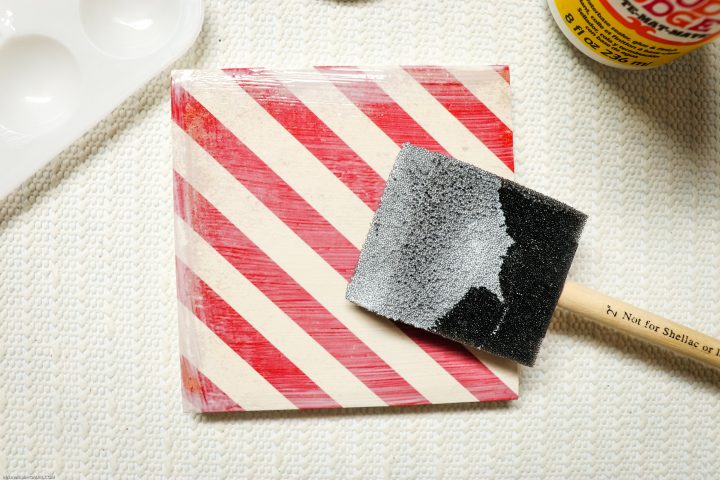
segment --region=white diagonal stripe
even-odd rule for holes
[[[506,80],[494,69],[490,67],[484,68],[474,68],[450,67],[446,69],[458,80],[501,120],[507,127],[512,129],[510,86]]]
[[[321,72],[303,72],[303,82],[287,82],[285,86],[359,156],[384,178],[388,177],[400,148],[376,125],[365,115]]]
[[[280,410],[296,408],[286,397],[279,392],[218,337],[202,322],[193,315],[182,303],[178,303],[180,326],[180,353],[184,356],[200,371],[232,400],[246,410]]]
[[[192,150],[185,156],[193,158],[192,171],[183,171],[183,165],[178,165],[179,173],[235,225],[322,305],[429,401],[433,403],[462,402],[476,401],[475,397],[404,333],[391,322],[366,312],[345,300],[346,281],[239,182],[192,140],[188,137],[184,148]],[[363,228],[369,228],[369,221]]]
[[[370,71],[366,72],[387,94],[454,158],[467,162],[503,177],[510,178],[512,174],[511,170],[482,142],[448,111],[421,85],[408,73],[403,68],[392,68],[376,73]]]
[[[196,79],[185,84],[186,89],[226,127],[339,231],[357,248],[361,248],[374,211],[367,206],[260,105],[231,78],[220,71],[216,72],[203,71]]]
[[[183,238],[185,244],[177,249],[177,256],[216,293],[325,392],[343,407],[374,406],[385,406],[387,405],[356,377],[341,364],[239,272],[188,225],[181,219],[177,217],[175,226],[177,238]]]

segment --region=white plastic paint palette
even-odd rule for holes
[[[22,182],[97,123],[137,89],[168,66],[188,49],[199,34],[203,17],[202,0],[0,0],[0,198],[4,197]]]

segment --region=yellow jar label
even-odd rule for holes
[[[720,0],[551,0],[555,5],[565,28],[576,37],[586,48],[610,62],[629,68],[649,68],[667,63],[695,49],[720,35]]]

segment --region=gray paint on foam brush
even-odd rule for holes
[[[457,304],[471,287],[483,287],[496,296],[499,302],[504,301],[499,278],[504,258],[513,241],[507,233],[499,196],[501,179],[480,169],[468,170],[463,163],[406,143],[399,154],[367,238],[355,274],[347,292],[348,299],[368,309],[394,319],[402,320],[412,317],[412,325],[429,330]]]
[[[585,215],[562,203],[510,181],[446,156],[406,144],[399,154],[367,237],[354,275],[346,291],[348,300],[379,314],[528,365],[533,364],[564,284],[586,219]]]

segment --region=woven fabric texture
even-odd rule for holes
[[[506,403],[292,413],[193,415],[181,413],[174,266],[168,70],[153,81],[0,204],[0,473],[7,475],[53,475],[57,478],[247,478],[251,479],[360,478],[460,479],[465,478],[717,478],[720,473],[720,373],[561,312],[555,315],[534,369],[522,368],[520,401]],[[326,64],[511,64],[517,181],[576,207],[590,216],[570,276],[575,280],[720,338],[720,43],[712,44],[663,69],[626,73],[600,66],[573,49],[556,27],[543,0],[492,2],[412,0],[273,0],[261,2],[207,1],[205,27],[195,47],[174,66],[185,68],[244,66],[297,67]]]

